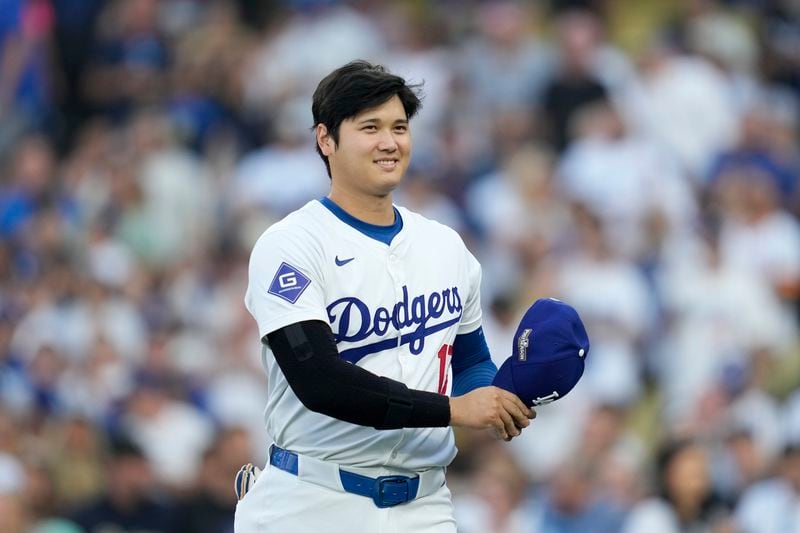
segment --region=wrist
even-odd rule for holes
[[[450,413],[449,426],[457,426],[459,423],[459,415],[460,413],[458,409],[459,399],[455,397],[449,397],[449,407]]]

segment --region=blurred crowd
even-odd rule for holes
[[[509,356],[516,323],[528,304],[541,296],[559,297],[578,308],[593,343],[583,380],[567,398],[540,408],[534,424],[508,445],[481,433],[457,432],[460,454],[448,472],[460,533],[680,532],[800,533],[800,194],[800,6],[793,0],[378,1],[296,0],[0,0],[0,531],[49,533],[143,531],[219,533],[232,531],[233,477],[242,463],[264,464],[269,439],[261,422],[266,390],[256,325],[243,306],[249,249],[267,225],[328,190],[326,169],[314,151],[310,102],[317,81],[354,57],[370,60],[423,85],[424,107],[412,124],[415,159],[395,201],[458,229],[483,266],[484,329],[497,364]]]

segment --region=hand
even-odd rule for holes
[[[450,404],[451,416],[450,425],[478,429],[493,429],[498,437],[506,441],[520,434],[522,429],[530,425],[530,420],[536,417],[536,412],[529,408],[514,394],[498,387],[489,386],[476,389],[463,396],[450,398]]]

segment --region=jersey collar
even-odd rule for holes
[[[387,226],[376,225],[365,222],[354,217],[345,211],[328,197],[324,197],[318,200],[324,206],[332,213],[343,222],[347,224],[366,236],[390,246],[393,239],[403,228],[403,220],[400,213],[397,208],[393,206],[395,217],[394,224]]]

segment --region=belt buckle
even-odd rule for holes
[[[375,479],[372,494],[372,498],[375,504],[379,508],[383,508],[392,507],[406,502],[410,500],[409,485],[410,478],[403,476],[380,476]]]

